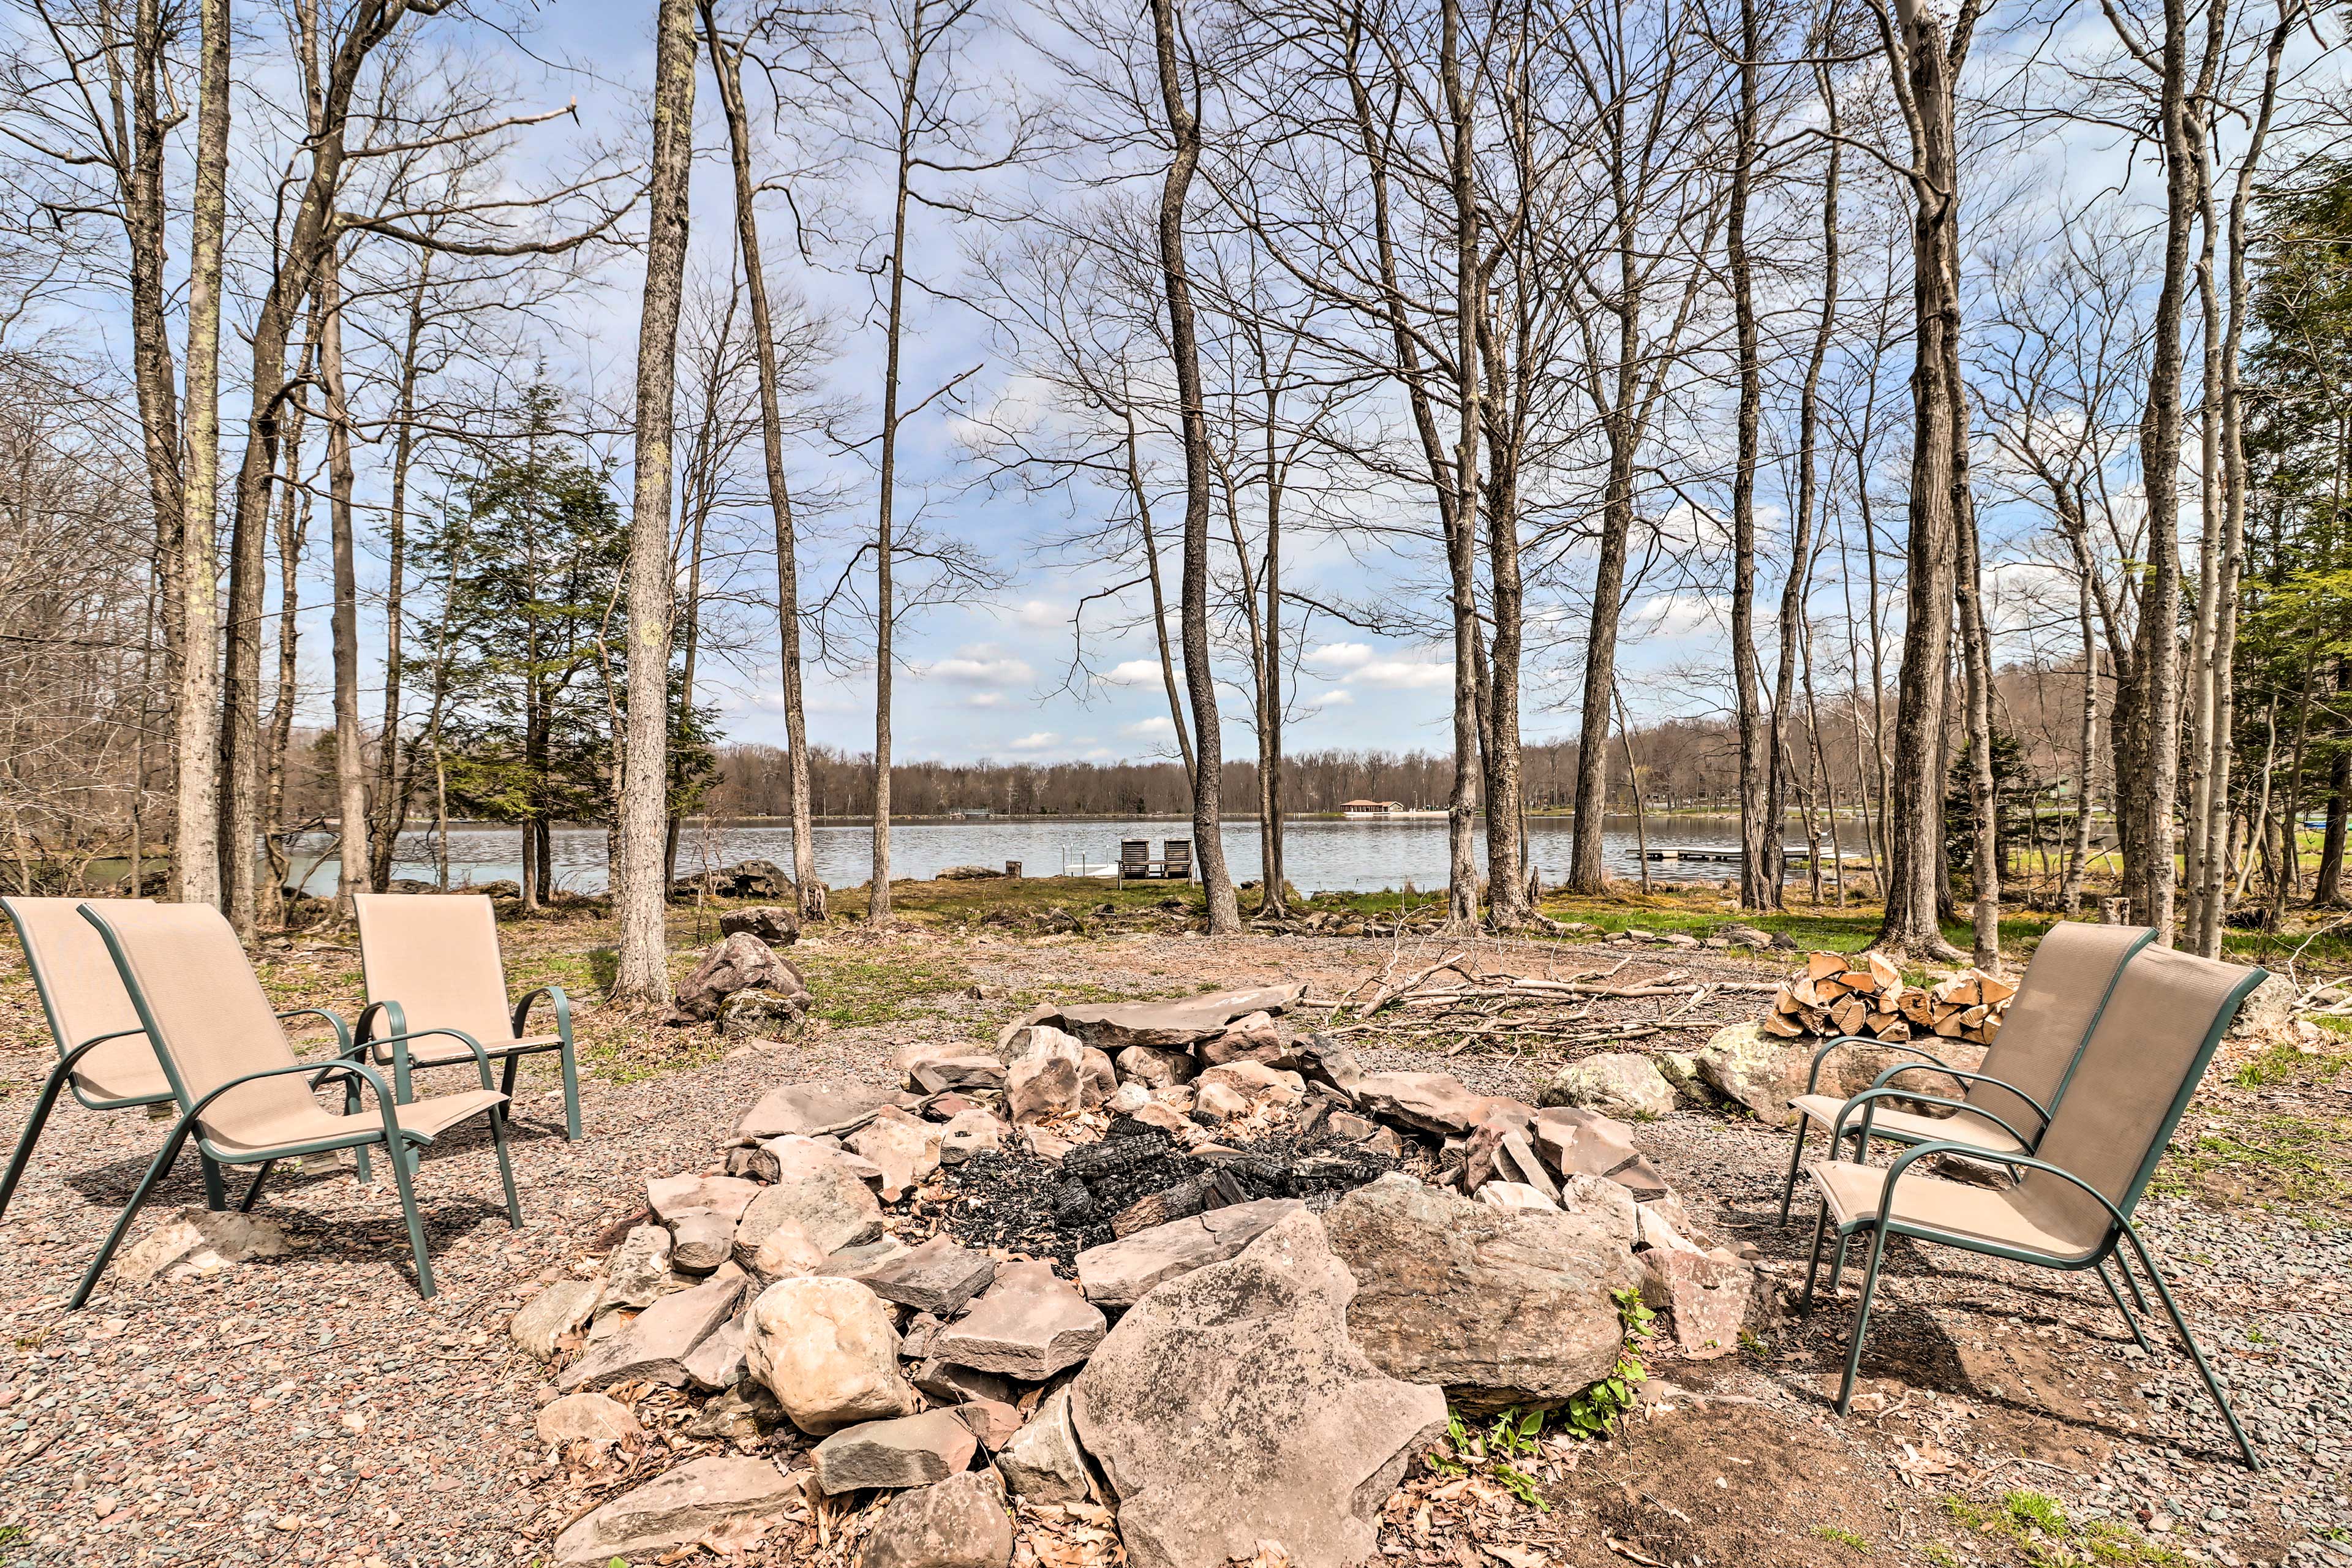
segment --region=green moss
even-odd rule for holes
[[[1867,1540],[1856,1532],[1839,1527],[1824,1525],[1815,1527],[1812,1533],[1818,1538],[1843,1545],[1860,1555],[1872,1555],[1874,1549]]]

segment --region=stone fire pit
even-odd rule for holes
[[[707,1169],[647,1183],[647,1215],[587,1277],[554,1285],[512,1320],[517,1344],[551,1364],[561,1396],[541,1413],[549,1446],[624,1443],[637,1423],[606,1391],[635,1382],[688,1390],[703,1402],[688,1434],[731,1440],[737,1454],[692,1459],[577,1519],[553,1543],[558,1563],[646,1561],[690,1542],[872,1500],[853,1520],[868,1568],[1004,1568],[1015,1546],[1005,1499],[1100,1510],[1137,1568],[1215,1568],[1276,1541],[1297,1568],[1340,1568],[1372,1553],[1380,1506],[1444,1430],[1448,1404],[1471,1411],[1563,1403],[1612,1373],[1624,1351],[1623,1303],[1639,1290],[1663,1313],[1684,1356],[1729,1352],[1751,1303],[1753,1271],[1732,1252],[1705,1246],[1623,1124],[1589,1110],[1479,1095],[1444,1073],[1366,1073],[1343,1046],[1285,1026],[1299,988],[1277,985],[1160,1003],[1042,1007],[985,1048],[908,1047],[894,1062],[901,1089],[827,1081],[781,1084],[750,1109]]]

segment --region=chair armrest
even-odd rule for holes
[[[1979,1159],[1989,1159],[2013,1170],[2037,1170],[2063,1180],[2094,1197],[2105,1208],[2118,1229],[2132,1230],[2130,1221],[2112,1200],[2084,1179],[2060,1166],[2032,1156],[1988,1153],[1965,1144],[1939,1142],[1918,1145],[1902,1153],[1890,1167],[1882,1192],[1881,1215],[1888,1213],[1895,1183],[1910,1163],[1934,1153],[1958,1153]]]
[[[492,1077],[488,1056],[483,1047],[471,1036],[455,1028],[440,1027],[424,1029],[381,1038],[373,1043],[377,1049],[389,1045],[394,1047],[396,1068],[405,1065],[407,1043],[414,1039],[436,1036],[446,1036],[456,1038],[466,1044],[474,1055],[484,1089],[493,1089]]]
[[[1972,1111],[1996,1122],[2022,1146],[2030,1146],[2030,1142],[2002,1118],[1962,1101],[1941,1097],[1925,1095],[1895,1088],[1874,1088],[1851,1098],[1842,1108],[1832,1130],[1830,1147],[1833,1154],[1856,1106],[1863,1109],[1863,1120],[1860,1131],[1865,1152],[1877,1100],[1899,1099],[1914,1103],[1938,1105]],[[1963,1144],[1950,1145],[1981,1155],[1987,1152]]]
[[[1907,1051],[1938,1067],[1943,1065],[1940,1059],[1924,1048],[1899,1042],[1890,1042],[1864,1037],[1843,1036],[1828,1041],[1813,1057],[1807,1079],[1806,1092],[1811,1093],[1817,1091],[1819,1073],[1825,1059],[1832,1051],[1850,1046],[1865,1046],[1898,1051]]]
[[[358,1041],[364,1044],[370,1040],[373,1018],[381,1012],[391,1033],[399,1034],[405,1032],[404,1013],[397,1001],[384,1000],[370,1003],[360,1014],[356,1022],[355,1034]]]
[[[257,1080],[301,1072],[319,1071],[320,1079],[332,1075],[355,1076],[364,1080],[375,1093],[385,1129],[387,1148],[396,1148],[402,1141],[431,1143],[431,1135],[401,1129],[397,1122],[395,1099],[379,1074],[364,1062],[350,1058],[339,1058],[321,1068],[315,1063],[293,1063],[246,1074],[214,1088],[190,1107],[183,1120],[192,1124],[211,1102],[231,1089]]]
[[[299,1017],[313,1016],[325,1019],[332,1026],[338,1040],[338,1055],[348,1054],[353,1044],[351,1028],[339,1015],[324,1009],[313,1007],[303,1007],[278,1012],[276,1016],[281,1022]]]
[[[1908,1072],[1937,1071],[1964,1082],[1988,1084],[2002,1089],[2022,1100],[2040,1116],[2045,1128],[2051,1120],[2052,1112],[2033,1097],[2013,1084],[1982,1073],[1956,1068],[1939,1064],[1906,1063],[1889,1068],[1881,1073],[1870,1087],[1875,1089],[1885,1086],[1896,1077]],[[1982,1107],[1970,1107],[1983,1115]]]
[[[567,994],[562,986],[551,984],[534,989],[515,1003],[512,1014],[512,1027],[515,1037],[519,1039],[525,1036],[527,1020],[532,1002],[543,996],[549,998],[554,1010],[557,1034],[567,1043],[571,1037],[571,1005]]]

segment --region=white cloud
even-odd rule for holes
[[[1373,651],[1368,644],[1349,642],[1321,645],[1307,653],[1304,661],[1311,667],[1330,671],[1346,671],[1362,668],[1373,660]]]
[[[1161,667],[1156,659],[1139,658],[1123,661],[1103,673],[1100,679],[1108,685],[1131,686],[1156,683],[1161,679]]]
[[[1013,613],[1013,618],[1023,626],[1042,628],[1059,627],[1067,625],[1067,613],[1064,607],[1037,599],[1024,601]]]
[[[1336,688],[1320,695],[1318,700],[1321,704],[1328,706],[1352,706],[1355,700],[1353,693],[1349,688]]]
[[[920,673],[929,678],[963,684],[999,686],[1029,683],[1034,678],[1034,670],[1025,661],[1010,655],[992,643],[965,644],[955,655],[923,667]]]
[[[1173,736],[1174,728],[1171,719],[1166,715],[1156,715],[1121,727],[1119,733],[1131,738],[1141,739],[1159,739]]]
[[[1003,707],[1007,700],[1003,691],[986,690],[974,693],[966,700],[966,706],[981,709],[995,709]]]
[[[1633,614],[1636,619],[1650,623],[1654,636],[1668,637],[1680,637],[1721,624],[1717,605],[1706,595],[1696,594],[1670,594],[1648,599]]]
[[[1056,744],[1061,739],[1057,731],[1043,731],[1019,737],[1007,742],[1009,749],[1017,752],[1034,752],[1045,750]]]

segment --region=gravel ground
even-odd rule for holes
[[[1182,994],[1205,984],[1303,976],[1316,995],[1393,956],[1385,942],[1143,936],[1095,941],[930,940],[911,943],[995,992],[992,1001],[940,992],[880,1022],[817,1027],[780,1050],[748,1049],[634,1082],[614,1051],[584,1086],[585,1140],[565,1144],[551,1076],[526,1077],[513,1150],[528,1226],[506,1225],[486,1135],[457,1135],[427,1154],[419,1184],[442,1294],[426,1303],[413,1293],[397,1205],[337,1172],[274,1181],[260,1208],[293,1232],[295,1254],[142,1289],[110,1279],[80,1314],[58,1309],[163,1131],[135,1115],[97,1116],[68,1105],[54,1121],[0,1232],[0,1527],[7,1563],[425,1564],[519,1563],[566,1500],[530,1430],[544,1381],[503,1333],[511,1310],[611,1238],[642,1205],[645,1178],[704,1166],[742,1109],[774,1082],[832,1075],[878,1079],[887,1049],[914,1038],[987,1036],[1029,995]],[[2140,1523],[2161,1549],[2221,1563],[2351,1563],[2352,1233],[2286,1214],[2159,1199],[2142,1210],[2188,1310],[2271,1463],[2258,1477],[2240,1469],[2189,1362],[2149,1329],[2158,1353],[2140,1357],[2093,1279],[2037,1273],[1958,1254],[1895,1249],[1864,1363],[1865,1394],[1851,1421],[1828,1415],[1853,1292],[1738,1358],[1652,1369],[1703,1398],[1756,1403],[1828,1456],[1801,1479],[1834,1499],[1864,1488],[1899,1518],[1900,1562],[1926,1562],[1927,1542],[1969,1562],[2031,1562],[2018,1538],[1957,1523],[1946,1500],[2042,1491],[2080,1517]],[[1787,1135],[1710,1113],[1677,1111],[1640,1133],[1701,1225],[1760,1247],[1774,1279],[1795,1279],[1809,1231],[1770,1223]],[[0,959],[0,1032],[13,1124],[47,1060],[11,952]],[[1543,1062],[1463,1055],[1442,1064],[1481,1089],[1531,1097]],[[1627,972],[1753,979],[1759,971],[1720,954],[1674,952]],[[286,991],[350,1010],[353,966],[327,956]],[[1686,1048],[1753,1001],[1733,994],[1645,1047]],[[202,1197],[192,1164],[176,1173],[140,1230]],[[644,1037],[643,1022],[587,1011],[583,1042]],[[1553,1548],[1567,1563],[1627,1562],[1597,1540],[1563,1534]],[[1431,1067],[1427,1054],[1367,1045],[1368,1066]],[[1801,1539],[1788,1562],[1831,1561],[1851,1549]],[[1545,949],[1563,970],[1592,955]],[[2307,1092],[2340,1112],[2342,1097],[2322,1085]]]

